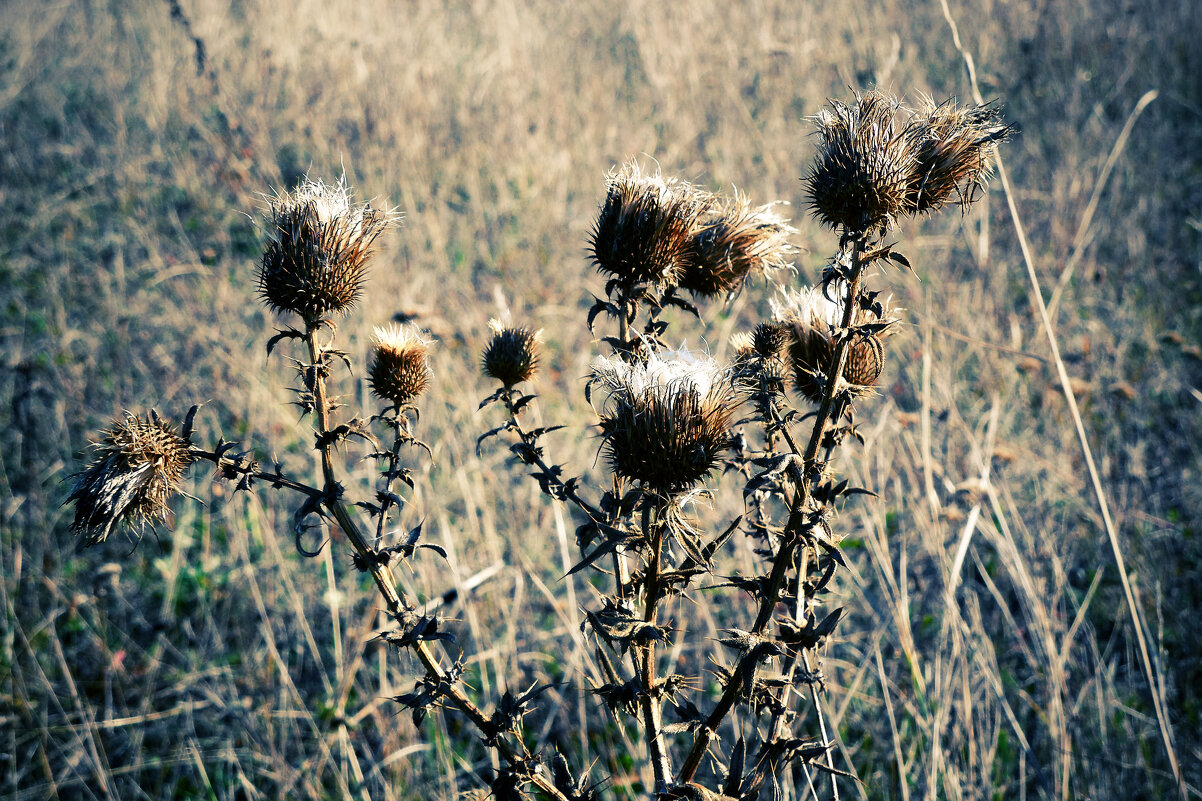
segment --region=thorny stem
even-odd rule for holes
[[[386,455],[387,461],[385,492],[382,499],[376,527],[376,540],[378,544],[382,539],[390,508],[395,504],[392,492],[392,486],[396,479],[397,474],[397,467],[400,462],[400,452],[403,445],[418,442],[412,437],[409,427],[408,418],[404,416],[403,408],[397,407],[395,411],[396,416],[391,418],[383,418],[386,424],[392,428],[395,434],[394,441]]]
[[[778,738],[783,732],[786,726],[788,716],[786,712],[788,698],[797,661],[801,649],[791,650],[787,657],[784,671],[787,680],[786,685],[782,690],[778,709],[774,711],[769,729],[770,733],[769,742]],[[806,611],[805,601],[809,598],[802,592],[807,578],[809,560],[808,553],[803,551],[797,570],[798,602],[795,609],[794,624],[801,625],[805,619]]]
[[[861,258],[864,242],[861,236],[852,239],[851,272],[841,327],[811,436],[803,456],[803,479],[799,482],[785,530],[785,538],[773,562],[766,593],[761,602],[752,632],[760,635],[770,622],[796,548],[803,542],[800,534],[809,504],[817,467],[816,459],[828,426],[839,388],[851,340],[851,328],[855,321],[863,268]],[[758,658],[752,650],[741,658],[715,708],[698,731],[693,746],[681,768],[679,783],[685,783],[693,779],[718,728],[738,698],[744,676],[749,675],[750,660]],[[833,797],[839,801],[837,784],[832,777]],[[827,756],[828,766],[833,767],[833,760],[828,749]],[[823,725],[823,744],[828,745]]]
[[[323,496],[323,491],[298,481],[283,476],[277,473],[268,473],[256,470],[249,473],[251,477],[267,482],[273,485],[287,488],[311,497]],[[220,467],[223,461],[228,461],[228,457],[224,457],[215,452],[207,451],[193,447],[190,451],[191,455],[203,460],[210,461]]]
[[[601,511],[597,509],[580,497],[560,479],[556,475],[538,452],[532,448],[527,448],[522,458],[529,463],[537,467],[546,478],[549,486],[553,485],[561,492],[562,496],[570,500],[594,523],[602,523],[604,516]],[[510,419],[511,426],[523,443],[528,443],[528,434],[522,426],[518,418],[514,403],[513,396],[516,390],[511,390],[502,396]]]
[[[309,367],[313,372],[314,426],[319,439],[324,443],[320,447],[326,506],[371,574],[391,616],[397,620],[409,607],[397,591],[390,569],[376,559],[364,536],[341,500],[341,492],[333,468],[332,444],[327,443],[324,436],[329,430],[329,407],[324,376],[315,337],[316,327],[308,326],[304,337],[309,353]],[[492,733],[493,725],[489,717],[455,684],[447,680],[448,674],[425,641],[411,646],[429,676],[437,681],[453,706],[461,711],[484,734]],[[530,780],[548,796],[559,801],[569,801],[540,768],[529,773]],[[529,755],[523,747],[520,752],[505,741],[497,739],[496,749],[510,766],[522,767]]]
[[[623,348],[618,352],[621,358],[628,361],[631,355],[628,346],[630,339],[630,321],[637,315],[637,301],[632,301],[624,287],[620,291],[619,338]],[[615,549],[612,555],[617,597],[623,600],[627,599],[631,577],[628,562],[625,554],[620,547]],[[620,500],[623,488],[621,479],[615,475],[613,489],[616,498]]]
[[[640,647],[642,664],[639,671],[641,683],[640,703],[655,776],[655,789],[657,794],[666,791],[668,779],[671,775],[670,755],[663,738],[662,725],[662,708],[656,693],[657,677],[655,655],[655,642],[652,638]],[[659,582],[664,530],[661,506],[656,508],[656,518],[650,526],[650,551],[644,585],[645,608],[644,621],[653,625],[657,624],[657,610],[660,593]]]

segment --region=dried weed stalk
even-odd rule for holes
[[[521,417],[536,397],[518,388],[534,377],[541,359],[541,332],[493,320],[482,371],[500,385],[480,406],[501,405],[506,419],[478,439],[478,447],[500,435],[550,499],[574,507],[581,558],[571,570],[608,573],[596,586],[609,587],[585,614],[602,680],[591,689],[603,706],[640,730],[652,784],[645,788],[658,799],[754,799],[796,765],[814,787],[819,771],[830,775],[830,796],[838,799],[838,775],[823,711],[819,648],[835,633],[843,610],[822,607],[831,582],[844,560],[833,525],[839,503],[865,491],[835,477],[831,459],[840,445],[858,438],[854,411],[880,377],[897,312],[867,280],[874,265],[888,261],[908,267],[908,260],[883,240],[899,219],[976,200],[996,144],[1010,135],[996,108],[926,102],[914,113],[887,95],[871,91],[817,115],[818,154],[805,180],[815,216],[840,234],[839,248],[812,289],[780,289],[773,316],[737,338],[731,364],[665,344],[664,308],[677,307],[700,317],[693,298],[730,297],[753,275],[792,269],[794,230],[768,206],[756,207],[743,195],[724,198],[628,163],[611,174],[590,241],[592,259],[607,281],[586,319],[591,331],[602,316],[614,329],[599,339],[611,352],[594,358],[585,395],[596,405],[606,480],[596,487],[546,456],[541,438],[559,426],[528,428]],[[204,459],[240,491],[263,485],[301,495],[292,526],[300,554],[313,516],[331,521],[347,536],[356,568],[372,575],[392,622],[386,641],[415,654],[424,671],[412,690],[395,698],[419,721],[433,708],[454,708],[500,758],[489,788],[498,800],[536,795],[566,801],[599,798],[603,782],[572,776],[564,759],[531,752],[521,722],[546,687],[502,695],[490,713],[471,698],[463,681],[464,663],[443,651],[451,635],[437,614],[425,612],[393,579],[392,565],[443,549],[421,541],[421,526],[385,547],[388,524],[405,503],[395,485],[414,483],[406,454],[425,445],[413,435],[419,401],[430,385],[429,340],[411,326],[376,328],[366,375],[383,408],[368,420],[339,420],[330,380],[348,355],[335,347],[335,319],[357,304],[374,240],[397,220],[391,213],[355,203],[343,184],[308,183],[270,199],[268,239],[260,266],[260,296],[274,312],[296,315],[303,325],[281,329],[267,341],[268,354],[285,341],[298,347],[296,405],[312,420],[322,473],[313,484],[261,467],[231,442],[205,450],[192,443],[193,406],[180,432],[156,415],[128,416],[104,433],[70,494],[81,546],[102,542],[114,529],[164,521],[187,468]],[[697,646],[708,653],[719,690],[705,694],[706,676],[663,657],[679,636],[666,610],[677,598],[716,606],[723,592],[744,592],[753,599],[754,617]],[[374,498],[352,500],[338,479],[333,449],[351,438],[366,443],[381,472]],[[741,476],[745,513],[713,532],[701,531],[691,506],[717,489],[713,477],[728,470]],[[720,573],[721,553],[741,530],[761,559],[756,573]],[[818,731],[799,731],[799,703],[809,703]],[[788,388],[813,411],[795,408]],[[364,518],[374,521],[374,537],[364,533]]]

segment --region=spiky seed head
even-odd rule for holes
[[[754,329],[752,335],[752,342],[754,350],[763,358],[767,359],[774,358],[782,354],[790,340],[790,331],[787,326],[779,322],[760,322]]]
[[[333,315],[345,313],[358,301],[366,275],[366,264],[376,237],[399,218],[395,215],[353,202],[344,181],[331,185],[307,179],[293,191],[277,193],[269,202],[269,236],[260,265],[259,280],[261,298],[273,312],[296,312],[310,327]]]
[[[789,332],[787,356],[797,392],[812,402],[821,403],[825,379],[829,373],[835,350],[835,333],[842,320],[842,306],[824,295],[822,287],[811,287],[801,290],[785,289],[778,298],[772,300],[774,316]],[[891,329],[887,328],[876,334],[856,334],[844,361],[842,375],[853,391],[864,391],[876,384],[884,365],[882,339],[890,334]],[[886,304],[879,322],[895,322],[894,311]],[[831,291],[838,293],[839,284],[834,284]]]
[[[377,396],[399,408],[408,405],[428,388],[432,375],[429,363],[429,341],[422,336],[416,327],[408,324],[400,325],[394,323],[387,326],[375,328],[370,353],[369,382],[373,391]]]
[[[1000,108],[994,104],[961,107],[950,101],[937,105],[929,98],[925,98],[914,120],[917,143],[917,156],[908,191],[908,203],[917,213],[932,213],[950,202],[966,206],[977,198],[987,179],[998,144],[1008,139],[1015,129],[1003,123]]]
[[[679,286],[697,295],[710,298],[733,293],[740,289],[749,276],[789,266],[791,256],[797,251],[788,240],[797,231],[774,211],[773,204],[754,208],[744,194],[736,193],[733,198],[714,203],[699,221],[699,226],[691,238],[693,252],[679,281]]]
[[[915,167],[917,152],[914,129],[899,118],[900,102],[895,98],[876,91],[855,95],[855,102],[847,104],[832,100],[830,110],[824,109],[814,119],[820,140],[817,155],[805,180],[812,210],[823,224],[849,233],[882,234],[890,229],[898,217],[914,212],[910,197],[910,183]]]
[[[611,275],[626,287],[646,283],[663,287],[675,285],[687,269],[693,254],[691,236],[701,215],[711,201],[687,183],[654,175],[644,175],[637,162],[631,161],[608,175],[606,196],[598,215],[590,240],[591,255],[599,271]]]
[[[600,419],[605,453],[615,474],[621,478],[639,482],[656,492],[669,496],[689,491],[718,465],[730,445],[732,417],[744,397],[731,369],[719,365],[714,359],[683,351],[649,352],[645,359],[629,363],[615,357],[595,359],[590,380],[609,391]]]
[[[507,326],[499,320],[493,319],[488,322],[492,335],[484,350],[482,360],[483,370],[486,375],[499,381],[508,389],[523,381],[531,379],[537,370],[540,358],[542,330],[534,331],[525,327]]]
[[[90,464],[77,476],[67,502],[75,502],[75,513],[71,528],[80,536],[79,549],[104,541],[115,528],[122,526],[140,531],[147,525],[167,521],[171,514],[168,502],[180,489],[184,473],[197,458],[192,454],[191,443],[177,432],[171,424],[151,410],[145,418],[127,413],[110,427],[92,447],[95,455]]]

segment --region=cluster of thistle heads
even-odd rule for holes
[[[773,317],[736,341],[734,365],[723,367],[707,355],[664,349],[656,336],[664,327],[654,322],[594,363],[589,383],[607,392],[600,419],[605,451],[616,474],[666,494],[690,489],[719,463],[746,386],[742,367],[751,361],[781,369],[800,395],[817,403],[828,380],[824,374],[842,327],[846,282],[826,281],[819,287],[780,290]],[[896,98],[869,91],[848,104],[835,101],[816,117],[819,151],[805,182],[815,216],[847,237],[868,241],[884,235],[899,219],[975,200],[997,144],[1011,133],[994,105],[963,107],[924,100],[916,111],[905,109]],[[743,194],[723,197],[678,180],[647,173],[633,161],[611,172],[589,246],[596,268],[607,277],[608,309],[633,321],[632,300],[649,299],[661,304],[682,289],[701,299],[738,293],[749,276],[791,268],[794,229],[769,205],[755,206]],[[267,239],[258,271],[261,300],[275,313],[297,315],[311,333],[352,309],[361,297],[374,242],[399,216],[353,200],[345,184],[305,180],[298,188],[269,197]],[[77,504],[73,527],[87,544],[102,541],[119,524],[136,527],[168,519],[167,499],[179,491],[185,470],[196,459],[188,430],[181,434],[152,413],[146,418],[128,415],[100,437],[93,462],[77,477],[69,499]],[[399,411],[410,407],[430,385],[429,340],[416,326],[396,324],[374,330],[367,380],[375,394]],[[539,364],[540,331],[495,322],[483,358],[483,372],[509,390],[532,377]],[[867,305],[878,326],[854,338],[841,377],[863,391],[876,383],[883,364],[883,342],[895,317],[886,301]]]
[[[576,484],[544,461],[539,438],[554,427],[524,430],[516,416],[535,397],[516,388],[534,376],[541,360],[542,331],[493,319],[482,357],[482,372],[501,386],[484,404],[504,402],[512,418],[480,439],[510,430],[521,440],[511,448],[551,497],[576,503],[591,521],[577,531],[583,550],[604,530],[606,538],[572,572],[612,551],[619,592],[588,618],[602,640],[645,649],[641,688],[606,667],[610,681],[595,692],[621,706],[640,696],[654,701],[644,716],[650,739],[659,742],[659,700],[684,686],[674,673],[655,684],[654,639],[669,636],[654,616],[655,603],[711,569],[710,558],[739,523],[703,547],[683,514],[683,506],[735,448],[739,409],[749,402],[755,411],[744,419],[764,422],[769,456],[776,431],[790,437],[777,405],[787,386],[820,409],[806,459],[813,459],[820,440],[829,453],[843,434],[825,436],[825,422],[851,416],[851,401],[878,384],[898,309],[859,283],[865,266],[886,259],[909,264],[881,240],[901,219],[976,200],[997,145],[1012,132],[993,105],[962,107],[923,100],[914,111],[881,92],[867,92],[848,104],[835,101],[815,118],[819,151],[804,181],[814,216],[841,234],[840,247],[816,287],[779,288],[770,318],[734,338],[729,365],[701,352],[666,347],[661,312],[667,305],[698,313],[680,292],[697,299],[730,298],[753,276],[793,272],[795,230],[776,211],[779,204],[756,206],[742,193],[722,196],[628,163],[611,172],[589,245],[592,261],[606,278],[605,298],[596,300],[587,323],[603,312],[618,324],[618,335],[602,338],[612,353],[593,360],[585,393],[602,392],[598,412],[603,454],[616,480],[597,507],[576,495]],[[309,347],[309,362],[299,362],[301,409],[317,412],[318,448],[352,435],[376,442],[360,420],[330,428],[324,378],[341,352],[332,347],[336,324],[361,298],[374,242],[399,216],[353,200],[345,184],[309,181],[268,198],[266,241],[258,274],[261,299],[274,313],[299,317],[303,327],[283,329],[268,342],[268,352],[283,338],[303,339]],[[323,505],[342,510],[328,459],[323,491],[259,469],[247,454],[230,455],[231,442],[206,452],[192,443],[193,408],[179,431],[152,411],[144,417],[128,414],[102,434],[70,494],[80,547],[101,542],[120,526],[136,529],[167,520],[189,466],[204,458],[244,490],[256,477],[309,495],[297,517],[298,549],[302,520]],[[409,416],[431,384],[430,338],[412,324],[391,324],[374,330],[366,376],[370,388],[386,405],[376,418],[396,431],[395,445],[370,455],[387,463],[385,480],[411,481],[398,456],[401,444],[421,444],[408,433]],[[755,680],[755,665],[783,649],[762,634],[779,599],[822,593],[834,567],[802,586],[782,580],[793,547],[762,513],[748,531],[782,535],[771,575],[736,583],[764,600],[754,629],[719,641],[741,652],[739,667],[725,674],[724,700],[734,691],[772,707],[773,685]],[[690,781],[729,705],[718,704],[711,718],[678,706],[697,738],[674,788],[668,789],[668,756],[653,757],[662,797],[756,797],[758,785],[743,785],[733,756],[722,796]],[[824,517],[843,486],[815,486],[820,469],[796,485],[798,526],[829,553],[836,554]],[[781,631],[792,649],[812,647],[838,623],[838,609],[824,620]],[[356,565],[363,570],[418,547],[419,526],[404,545],[377,550],[357,540]],[[435,619],[422,616],[411,626],[397,602],[404,644],[444,638]],[[689,558],[674,571],[659,564],[663,530],[680,543]],[[358,503],[377,519],[379,540],[391,506],[402,501],[385,486],[376,504]],[[618,578],[625,554],[649,553],[646,572]],[[498,712],[484,728],[493,741],[521,715]],[[745,495],[778,480],[785,467],[774,467],[748,482]],[[565,798],[591,798],[583,784],[555,780]],[[419,714],[439,693],[399,696]],[[649,612],[635,615],[628,594],[641,584]],[[643,510],[641,535],[618,518]],[[494,782],[494,793],[523,761],[518,757]],[[450,673],[428,668],[442,693]],[[800,742],[773,736],[765,748]],[[647,532],[653,516],[665,527],[653,536]],[[330,328],[329,341],[319,345],[316,333]],[[795,464],[802,453],[790,439],[791,456]]]
[[[938,105],[925,97],[916,110],[904,109],[898,99],[875,90],[858,96],[848,105],[835,100],[815,118],[820,142],[818,155],[805,181],[816,217],[830,228],[860,235],[884,235],[899,219],[932,213],[950,204],[968,205],[975,199],[989,173],[996,146],[1011,135],[1014,128],[1002,122],[1000,109],[995,105],[961,107],[950,101]]]

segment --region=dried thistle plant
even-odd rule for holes
[[[93,446],[94,456],[87,468],[76,476],[74,486],[67,500],[75,503],[75,515],[71,527],[80,537],[80,549],[105,541],[114,529],[122,526],[140,531],[148,524],[168,521],[172,515],[168,501],[181,492],[182,481],[188,467],[198,459],[192,452],[190,439],[191,415],[181,434],[152,409],[145,418],[127,413],[100,437]]]
[[[997,144],[1006,141],[1016,129],[1002,122],[1000,109],[995,105],[960,107],[950,101],[938,105],[925,97],[918,113],[904,109],[899,99],[875,90],[856,95],[852,103],[833,102],[813,119],[820,141],[818,155],[805,180],[815,217],[833,229],[870,236],[887,234],[899,218],[937,211],[950,201],[965,205],[977,199],[976,191],[984,185]]]
[[[1011,133],[996,108],[926,104],[914,114],[890,96],[871,91],[818,114],[819,153],[804,180],[815,216],[840,234],[839,246],[813,289],[780,291],[773,316],[732,341],[733,363],[665,345],[668,306],[702,316],[680,291],[703,301],[739,292],[749,276],[792,269],[795,231],[768,206],[755,206],[743,194],[725,198],[627,164],[609,175],[590,243],[592,260],[607,282],[586,317],[590,331],[601,317],[612,327],[592,365],[585,392],[597,394],[601,480],[572,475],[546,453],[543,437],[562,426],[529,427],[522,420],[537,396],[518,387],[534,381],[542,356],[540,331],[493,320],[480,365],[498,388],[479,405],[503,407],[505,419],[478,439],[477,447],[500,436],[550,500],[573,509],[580,559],[570,572],[594,571],[599,596],[585,614],[599,673],[591,688],[599,703],[638,732],[635,774],[622,782],[662,799],[755,799],[795,769],[815,788],[819,771],[830,776],[830,796],[838,799],[837,768],[822,702],[821,648],[836,632],[843,610],[823,608],[838,568],[846,565],[835,526],[839,506],[863,490],[835,477],[833,461],[840,445],[857,440],[855,412],[881,374],[898,311],[867,285],[872,266],[888,261],[908,267],[909,261],[882,238],[900,218],[976,200],[996,145]],[[375,329],[366,378],[383,407],[367,420],[342,418],[332,382],[349,355],[335,347],[335,318],[351,310],[360,295],[373,242],[397,218],[353,202],[345,185],[309,182],[273,198],[260,272],[261,299],[273,312],[297,314],[304,326],[280,328],[267,342],[268,354],[285,342],[297,346],[295,403],[312,424],[321,472],[312,482],[262,468],[233,442],[204,450],[192,443],[193,406],[180,433],[156,415],[126,417],[104,433],[70,494],[81,546],[100,543],[119,527],[166,521],[187,467],[204,459],[239,490],[267,487],[299,495],[292,528],[300,554],[316,555],[304,545],[314,519],[339,527],[350,544],[354,565],[371,576],[392,622],[383,639],[415,656],[421,672],[410,690],[394,697],[419,722],[432,710],[462,715],[497,759],[487,782],[495,798],[543,797],[560,801],[593,801],[605,784],[570,772],[565,760],[533,752],[522,722],[547,687],[502,693],[489,712],[464,681],[465,661],[445,648],[454,637],[443,620],[407,595],[391,574],[395,564],[446,553],[422,539],[422,527],[397,528],[407,502],[396,487],[416,481],[409,463],[430,449],[415,436],[420,398],[431,388],[430,339],[410,325]],[[709,663],[665,658],[694,635],[673,625],[670,602],[681,598],[718,609],[730,592],[749,595],[754,614],[711,638],[689,642]],[[339,479],[338,446],[360,441],[379,468],[374,496],[354,499]],[[739,481],[744,513],[707,532],[695,514],[695,502],[729,487]],[[723,552],[741,531],[759,560],[750,572],[726,572]],[[809,706],[813,729],[800,731],[799,700]],[[795,408],[787,390],[791,382],[806,407]]]

